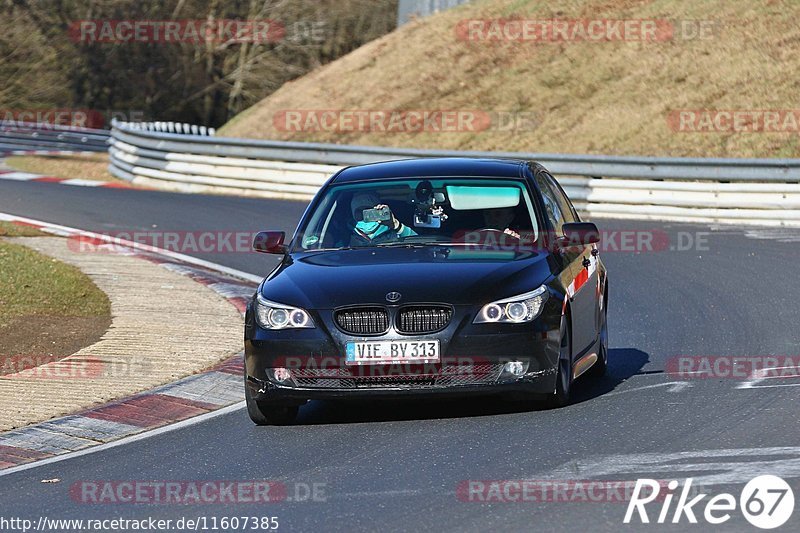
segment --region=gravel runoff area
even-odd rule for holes
[[[107,294],[111,304],[112,321],[108,330],[99,341],[65,358],[25,371],[0,377],[0,431],[16,428],[78,411],[179,379],[218,364],[241,350],[242,317],[240,312],[221,295],[188,277],[136,256],[116,253],[85,253],[69,247],[67,239],[56,237],[24,237],[10,240],[77,267],[89,276],[98,287]]]

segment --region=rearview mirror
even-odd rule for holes
[[[285,234],[283,231],[263,231],[257,233],[253,242],[253,250],[257,252],[275,254],[285,254],[287,249],[286,245],[284,244]]]
[[[583,246],[600,242],[599,230],[595,224],[590,222],[577,222],[575,223],[567,223],[563,224],[562,229],[564,235],[558,239],[558,245],[562,247]]]

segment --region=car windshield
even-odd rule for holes
[[[294,246],[295,251],[392,246],[461,245],[496,250],[498,246],[508,247],[536,241],[538,233],[534,208],[523,181],[492,178],[419,178],[395,179],[378,182],[343,184],[330,187],[307,219],[307,224],[300,231]]]

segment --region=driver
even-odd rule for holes
[[[487,228],[498,230],[517,239],[521,238],[520,232],[509,228],[515,216],[516,212],[514,207],[506,207],[504,208],[486,209],[488,210],[483,211],[484,219]]]
[[[417,235],[415,231],[403,224],[390,211],[391,219],[384,221],[367,222],[363,220],[363,210],[368,209],[381,209],[387,207],[383,204],[377,194],[369,192],[360,192],[353,195],[351,202],[351,211],[355,224],[351,238],[351,246],[366,245],[377,243],[394,242],[406,237]]]

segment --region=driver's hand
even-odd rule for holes
[[[398,219],[394,215],[390,208],[385,204],[379,204],[375,206],[374,205],[374,209],[381,209],[385,208],[389,209],[391,215],[391,219],[386,221],[382,221],[381,223],[390,227],[396,231],[400,226]]]
[[[511,236],[519,240],[520,238],[520,234],[508,228],[506,228],[503,233]]]

